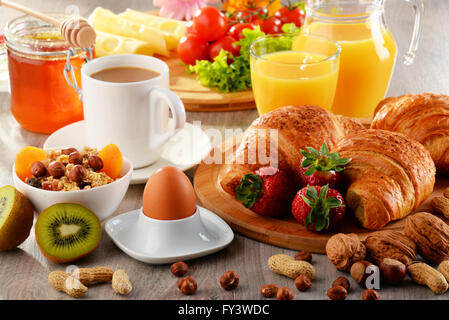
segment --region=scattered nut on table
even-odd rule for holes
[[[177,277],[181,277],[185,275],[188,271],[188,265],[184,262],[180,261],[180,262],[173,263],[170,268],[171,271],[173,275],[174,275]]]
[[[273,284],[265,284],[260,287],[260,292],[264,297],[269,298],[276,296],[278,289],[277,285]]]
[[[220,277],[219,282],[222,288],[228,291],[232,290],[238,287],[239,283],[239,278],[237,274],[233,271],[231,270],[226,272]]]

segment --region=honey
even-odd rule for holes
[[[49,134],[64,126],[83,119],[83,107],[77,93],[66,81],[64,72],[69,44],[63,40],[59,32],[55,27],[31,17],[26,16],[15,19],[8,24],[5,34],[7,48],[11,98],[11,111],[14,117],[21,126],[30,131]],[[87,56],[85,51],[78,49],[75,56],[71,57],[71,63],[75,70],[75,74],[78,85],[81,84],[80,70]],[[59,19],[64,20],[64,15],[53,15]]]

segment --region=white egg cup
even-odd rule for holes
[[[152,264],[162,264],[191,259],[217,252],[225,247],[232,241],[234,236],[230,227],[219,217],[207,209],[197,206],[197,210],[192,216],[177,220],[161,220],[153,219],[145,215],[141,209],[122,214],[112,218],[106,222],[105,229],[115,244],[128,255],[137,260]]]

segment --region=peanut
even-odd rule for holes
[[[70,296],[76,298],[81,297],[87,292],[88,288],[81,283],[78,279],[69,275],[63,271],[54,271],[49,274],[48,279],[50,283],[56,290],[64,292]]]
[[[71,272],[70,276],[77,278],[83,285],[88,286],[96,283],[100,283],[111,282],[114,271],[108,267],[96,267],[94,268],[83,268],[77,269]]]
[[[126,295],[130,293],[132,289],[132,285],[127,274],[124,270],[117,270],[113,273],[112,280],[112,287],[115,292],[121,295]]]
[[[433,210],[434,211],[442,214],[447,218],[449,218],[449,198],[438,196],[439,197],[434,197],[431,201],[431,206]]]
[[[287,255],[283,254],[272,255],[268,260],[268,267],[274,272],[286,276],[290,278],[295,279],[302,274],[306,275],[310,279],[315,279],[315,268],[309,263],[305,261],[299,261]]]
[[[438,267],[438,271],[443,275],[448,282],[449,284],[449,260],[443,260]]]
[[[435,294],[442,294],[448,290],[448,284],[444,276],[438,271],[425,263],[419,262],[418,263],[414,263],[408,266],[408,270],[409,274],[413,281],[419,284],[428,286]]]

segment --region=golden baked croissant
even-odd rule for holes
[[[376,110],[376,113],[372,123],[371,128],[376,129],[383,129],[403,133],[413,138],[425,146],[430,153],[438,172],[449,174],[449,96],[440,94],[422,93],[423,94],[406,95],[387,98],[380,102]]]
[[[261,147],[263,156],[272,157],[272,164],[285,171],[293,176],[298,184],[300,180],[300,164],[302,157],[299,150],[307,147],[320,148],[323,142],[327,143],[329,150],[333,148],[339,140],[348,134],[364,129],[363,125],[356,121],[342,116],[334,115],[319,107],[313,106],[287,106],[267,113],[254,121],[246,131],[242,141],[237,149],[231,164],[223,166],[219,179],[223,189],[229,193],[234,194],[237,186],[244,175],[269,164],[260,162],[260,158],[252,159],[251,155],[256,155]],[[274,150],[270,150],[270,141],[275,135],[270,133],[270,129],[275,129],[277,133],[277,139],[272,139]],[[277,164],[275,157],[277,151]]]
[[[345,198],[347,205],[366,229],[379,229],[391,221],[403,218],[415,209],[432,193],[435,181],[435,167],[429,152],[418,142],[403,134],[389,131],[369,129],[347,136],[339,142],[334,150],[339,152],[342,157],[352,159],[343,173],[343,178],[348,187]]]

